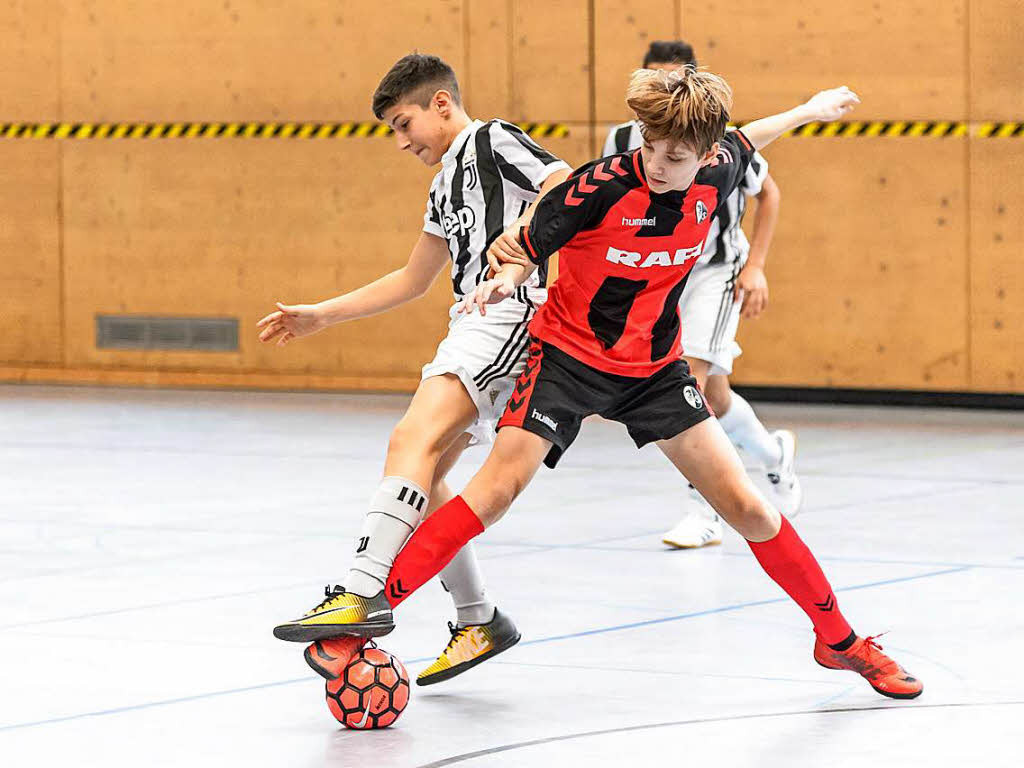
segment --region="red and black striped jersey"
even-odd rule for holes
[[[522,231],[523,246],[531,260],[538,264],[559,251],[559,277],[531,324],[530,333],[600,371],[634,377],[649,376],[681,355],[678,303],[690,271],[701,254],[715,211],[741,182],[755,149],[739,130],[723,136],[715,162],[699,170],[693,184],[685,191],[653,193],[647,183],[640,150],[606,157],[584,165],[542,199],[528,228]]]

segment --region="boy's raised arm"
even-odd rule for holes
[[[742,127],[742,132],[756,149],[761,149],[789,131],[811,122],[832,122],[840,119],[849,113],[860,101],[859,97],[845,85],[838,88],[821,91],[803,104],[785,112],[750,122]]]

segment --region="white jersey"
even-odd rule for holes
[[[740,185],[717,210],[707,237],[698,265],[707,264],[744,263],[749,253],[750,244],[740,224],[746,209],[747,197],[759,194],[768,172],[768,163],[759,152],[755,152]],[[604,156],[625,152],[641,147],[642,139],[638,122],[634,120],[613,127],[606,140],[603,151]]]
[[[460,132],[442,157],[441,166],[431,185],[424,220],[423,231],[446,239],[452,261],[451,277],[456,300],[460,299],[484,279],[487,272],[486,252],[491,243],[524,212],[537,195],[544,180],[554,171],[570,169],[568,165],[540,147],[520,127],[501,120],[485,122],[475,120]],[[546,269],[542,266],[525,283],[529,289],[546,285]]]

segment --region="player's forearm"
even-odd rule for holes
[[[742,126],[741,131],[749,140],[755,149],[761,149],[777,139],[785,133],[815,120],[817,116],[807,105],[803,104],[790,110],[753,121]]]
[[[748,264],[764,269],[768,253],[773,237],[779,213],[781,194],[772,177],[768,175],[765,180],[761,191],[757,196],[757,205],[754,220]]]
[[[429,285],[425,286],[411,277],[407,269],[403,267],[353,291],[321,302],[317,305],[328,325],[370,316],[389,310],[423,295]]]
[[[569,169],[564,169],[553,172],[545,179],[540,188],[538,195],[523,214],[517,221],[519,226],[524,227],[528,227],[536,211],[537,207],[546,194],[552,189],[567,179],[571,173]]]
[[[510,278],[512,279],[516,287],[523,285],[536,270],[538,265],[531,263],[528,266],[515,263],[507,263],[503,264],[500,270],[496,273],[495,278],[499,279]]]

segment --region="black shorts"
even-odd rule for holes
[[[519,378],[497,428],[517,426],[551,441],[553,445],[544,462],[552,469],[577,436],[583,419],[594,414],[624,424],[638,448],[651,442],[674,437],[712,415],[685,361],[677,359],[648,377],[635,378],[602,372],[579,361],[550,344],[532,339],[525,369]]]

